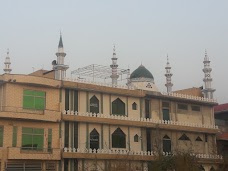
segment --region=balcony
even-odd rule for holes
[[[155,128],[165,129],[174,130],[191,131],[203,133],[217,133],[218,131],[218,126],[212,125],[206,125],[194,123],[184,122],[174,121],[158,120],[154,120],[147,118],[142,118],[136,117],[134,118],[125,116],[109,115],[102,114],[88,113],[89,112],[83,113],[71,111],[63,111],[63,120],[72,121],[84,122],[93,123],[109,124],[113,125],[132,126],[138,127]]]
[[[22,159],[39,160],[61,160],[61,153],[59,148],[48,149],[32,150],[27,149],[23,149],[19,147],[8,147],[8,159]]]
[[[41,110],[25,109],[21,107],[7,106],[2,106],[0,113],[0,117],[3,118],[8,118],[13,119],[11,118],[20,119],[38,120],[43,121],[49,121],[53,122],[60,121],[61,119],[61,114],[59,111],[49,110]]]
[[[121,160],[121,159],[125,160],[146,161],[150,161],[154,160],[158,156],[157,152],[149,151],[131,151],[124,149],[96,149],[84,149],[66,148],[66,146],[63,150],[63,158],[72,158],[91,159],[110,160],[114,160],[116,159]],[[199,159],[199,162],[206,163],[221,163],[223,159],[224,158],[220,155],[208,154],[192,154],[190,155],[194,156]],[[165,156],[172,155],[169,153],[164,153],[163,151],[163,155]]]

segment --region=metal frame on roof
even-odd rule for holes
[[[112,74],[112,69],[110,67],[96,64],[92,64],[87,66],[86,66],[72,71],[71,74],[72,77],[82,78],[83,77],[88,77],[93,78],[93,81],[96,78],[107,80],[105,79],[111,79],[110,77]],[[130,69],[122,69],[118,68],[117,71],[118,76],[119,74],[119,80],[121,81],[129,78],[130,74]]]

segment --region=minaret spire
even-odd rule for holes
[[[205,85],[204,89],[202,91],[204,95],[205,98],[213,99],[213,94],[215,90],[216,89],[211,88],[211,84],[212,80],[211,76],[210,72],[211,74],[212,68],[210,66],[210,62],[209,58],[207,54],[207,52],[205,49],[205,53],[204,62],[203,60],[204,66],[203,70],[204,74],[204,78],[203,80],[205,84]]]
[[[109,66],[112,68],[112,75],[110,76],[112,80],[112,85],[115,86],[117,85],[117,80],[119,76],[117,72],[118,65],[117,62],[116,52],[115,45],[113,47],[113,57],[111,58],[112,62],[113,63]]]
[[[168,54],[167,57],[167,63],[165,68],[166,70],[165,78],[166,76],[166,82],[165,86],[167,87],[167,93],[173,92],[172,91],[172,87],[173,85],[171,81],[171,78],[173,74],[171,72],[171,67],[169,61]]]
[[[7,49],[7,56],[6,56],[4,64],[5,64],[5,68],[3,69],[5,73],[6,74],[10,74],[10,73],[12,70],[10,66],[11,64],[9,54],[9,49]]]
[[[65,54],[63,46],[62,35],[60,31],[60,38],[58,48],[58,52],[56,53],[57,59],[58,60],[53,63],[53,70],[55,70],[55,79],[62,80],[66,77],[66,71],[69,67],[69,66],[64,64],[64,59],[66,55],[66,52]]]

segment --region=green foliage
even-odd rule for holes
[[[174,155],[170,155],[166,156],[160,155],[153,161],[150,162],[149,169],[151,171],[174,171],[172,170],[179,171],[200,171],[198,161],[197,163],[197,158],[189,153],[190,152],[178,152]]]

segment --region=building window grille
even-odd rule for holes
[[[166,134],[163,138],[163,152],[165,152],[168,153],[166,152],[170,153],[171,151],[171,140]]]
[[[24,90],[23,95],[23,108],[26,109],[30,109],[43,110],[45,109],[46,93],[41,91],[28,90]]]
[[[118,128],[113,132],[112,137],[112,148],[126,148],[126,136],[123,131],[119,128]]]
[[[132,105],[132,110],[137,110],[137,104],[134,102]]]
[[[95,95],[90,99],[90,112],[95,113],[99,113],[99,101]]]
[[[91,131],[90,136],[90,148],[93,149],[99,149],[99,134],[95,128]]]
[[[134,142],[139,142],[139,136],[136,134],[134,137]]]
[[[162,102],[162,107],[165,108],[169,108],[169,102]]]
[[[112,114],[117,115],[121,115],[121,116],[125,115],[125,103],[121,100],[118,98],[112,102]]]

